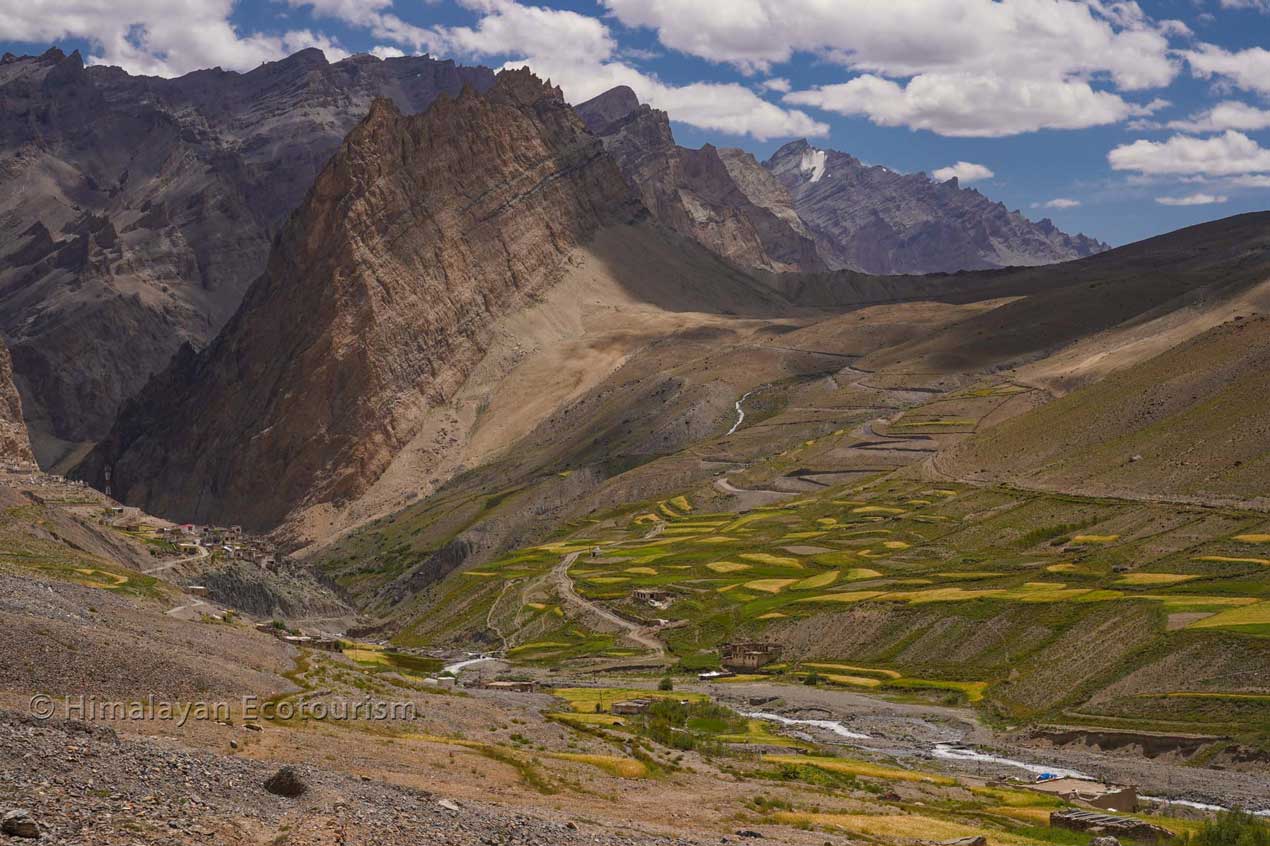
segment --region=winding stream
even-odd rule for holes
[[[739,399],[735,402],[735,407],[738,417],[736,421],[726,435],[729,436],[736,432],[742,424],[745,418],[745,413],[742,406],[743,403],[754,391],[748,391]]]

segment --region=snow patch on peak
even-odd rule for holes
[[[811,173],[810,182],[815,183],[821,180],[825,175],[827,151],[808,148],[802,152],[799,164],[800,172],[805,173]]]

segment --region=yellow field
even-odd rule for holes
[[[894,679],[901,678],[902,674],[896,671],[888,669],[872,668],[854,665],[834,663],[806,663],[802,666],[833,671],[837,670],[858,673],[864,673],[878,675]]]
[[[757,619],[764,620],[783,619],[788,615],[778,612],[770,612],[757,617]]]
[[[727,573],[743,571],[751,568],[751,565],[742,563],[725,561],[720,561],[707,564],[707,568],[717,573]]]
[[[1161,573],[1131,573],[1117,580],[1116,583],[1128,585],[1158,585],[1175,584],[1191,580],[1198,577],[1191,575]]]
[[[775,594],[780,592],[797,581],[794,579],[763,579],[745,583],[742,587],[752,590]]]
[[[852,513],[859,514],[891,514],[896,515],[906,513],[905,509],[883,506],[863,506],[852,509]]]
[[[837,674],[827,674],[823,677],[832,683],[853,686],[871,688],[879,687],[882,683],[879,679],[859,676]]]
[[[778,556],[766,553],[742,553],[739,557],[756,563],[798,569],[802,569],[802,564],[795,558],[782,556]]]
[[[1270,534],[1244,534],[1233,537],[1235,541],[1253,544],[1270,543]]]
[[[1193,559],[1197,561],[1227,563],[1243,563],[1256,564],[1266,566],[1270,566],[1270,559],[1245,557],[1236,557],[1218,556],[1214,555],[1212,556],[1200,556]]]
[[[623,572],[641,575],[655,576],[659,572],[655,569],[650,567],[632,567],[624,570]]]
[[[950,786],[956,784],[956,780],[944,775],[908,770],[862,761],[839,758],[808,756],[765,755],[762,759],[768,762],[798,766],[807,765],[828,771],[864,777],[895,781],[924,782]]]
[[[1188,628],[1218,628],[1251,625],[1265,625],[1270,624],[1270,601],[1263,601],[1255,604],[1230,609],[1219,613],[1191,624]]]
[[[1121,536],[1117,534],[1105,535],[1095,535],[1089,534],[1087,535],[1077,535],[1072,538],[1072,542],[1080,544],[1106,544],[1116,542]]]
[[[868,568],[853,568],[847,571],[846,580],[862,580],[881,577],[883,574],[879,571]]]
[[[801,590],[814,589],[826,587],[837,581],[840,575],[838,571],[832,570],[796,582],[793,586],[793,590]]]
[[[902,541],[887,541],[883,543],[884,548],[895,550],[902,550],[910,548],[910,544]]]
[[[857,602],[873,598],[882,595],[879,591],[855,591],[817,596],[800,599],[795,601],[802,603],[813,602],[846,603]]]
[[[648,775],[648,767],[639,760],[617,756],[576,753],[550,753],[547,757],[558,760],[563,760],[586,764],[599,768],[617,777],[631,779],[642,778]]]

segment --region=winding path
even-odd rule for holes
[[[667,649],[664,643],[652,634],[652,629],[627,619],[594,602],[586,599],[576,592],[573,581],[568,572],[582,552],[574,552],[563,557],[552,571],[553,580],[563,600],[578,609],[594,615],[619,628],[626,638],[652,651],[659,657],[665,657]]]

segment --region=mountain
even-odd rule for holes
[[[14,382],[10,354],[4,344],[0,341],[0,460],[31,464],[34,460],[22,412],[21,400]]]
[[[420,116],[404,116],[389,100],[379,99],[319,175],[303,204],[280,233],[263,274],[218,338],[201,354],[188,347],[126,407],[113,431],[83,467],[88,478],[104,479],[103,468],[112,465],[120,498],[156,513],[271,528],[301,504],[350,501],[366,490],[417,432],[427,411],[453,396],[491,345],[495,321],[540,297],[563,272],[573,251],[604,226],[632,221],[645,213],[608,155],[559,94],[526,71],[504,71],[484,96],[469,88],[456,99],[443,95]]]
[[[811,271],[825,269],[812,238],[792,208],[787,191],[763,169],[751,155],[739,149],[720,149],[708,144],[696,151],[676,145],[667,114],[640,103],[632,89],[621,85],[575,107],[577,112],[617,161],[625,177],[658,221],[704,245],[740,267],[782,271]]]
[[[962,189],[956,178],[943,182],[934,181],[922,173],[902,174],[881,166],[868,166],[844,152],[815,149],[803,139],[784,145],[764,164],[791,196],[793,209],[814,237],[822,258],[834,269],[848,269],[873,274],[919,274],[1049,264],[1089,256],[1109,249],[1105,244],[1083,235],[1070,236],[1060,231],[1047,218],[1036,223],[971,189]]]
[[[204,346],[235,311],[250,283],[263,272],[273,236],[312,184],[316,174],[377,96],[390,97],[403,112],[420,112],[441,93],[456,95],[467,85],[481,90],[492,84],[492,72],[423,57],[387,59],[359,55],[333,64],[312,48],[243,74],[210,69],[171,79],[131,76],[116,67],[85,67],[79,54],[53,49],[38,57],[5,55],[0,62],[0,306],[0,334],[9,342],[41,459],[50,466],[75,443],[105,436],[122,402],[165,366],[183,342]]]

